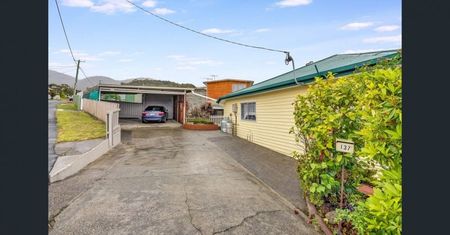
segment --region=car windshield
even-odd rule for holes
[[[164,107],[160,106],[149,106],[144,110],[147,111],[164,111]]]

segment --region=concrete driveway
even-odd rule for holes
[[[263,184],[223,150],[216,138],[225,135],[217,131],[207,132],[190,131],[181,129],[140,129],[132,132],[128,131],[122,132],[123,143],[73,177],[49,186],[49,222],[50,234],[317,234],[311,226],[307,224],[302,216],[294,214],[291,204]]]

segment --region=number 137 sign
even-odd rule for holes
[[[340,139],[336,139],[336,151],[347,153],[353,153],[354,151],[354,142],[350,140]]]

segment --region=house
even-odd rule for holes
[[[153,105],[164,106],[168,111],[168,118],[184,124],[186,117],[186,94],[191,93],[195,88],[171,87],[137,86],[131,85],[104,84],[100,84],[91,90],[91,91],[84,94],[83,98],[119,103],[120,110],[119,114],[119,118],[140,119],[142,112],[147,106]]]
[[[239,90],[252,86],[253,85],[253,81],[236,79],[222,79],[220,80],[215,80],[205,81],[204,83],[206,87],[206,96],[211,97],[209,98],[217,99],[220,97]],[[216,103],[212,103],[213,115],[223,115],[223,107],[220,105]]]
[[[293,71],[288,72],[256,84],[247,88],[236,91],[218,98],[217,103],[224,105],[224,115],[231,118],[232,122],[235,123],[236,135],[240,137],[283,154],[290,156],[294,150],[300,150],[295,140],[294,135],[289,133],[290,128],[294,126],[294,108],[293,104],[296,98],[300,94],[304,94],[308,91],[306,85],[314,81],[315,77],[324,76],[331,71],[336,77],[340,77],[351,74],[357,68],[364,65],[373,65],[382,59],[392,58],[398,54],[398,50],[387,50],[374,52],[347,54],[340,54],[334,55],[316,62],[310,63]]]
[[[200,109],[206,104],[210,101],[206,96],[206,87],[196,87],[193,91],[195,92],[186,93],[186,102],[187,102],[186,106],[187,114],[188,116],[192,116],[192,114],[196,109]]]

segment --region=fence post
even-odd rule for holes
[[[108,132],[109,144],[111,148],[113,145],[113,137],[114,133],[113,126],[113,112],[111,111],[107,113],[107,118],[108,130],[107,134]]]

